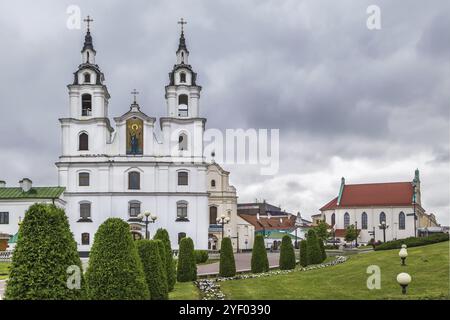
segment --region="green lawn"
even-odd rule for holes
[[[175,286],[173,291],[169,293],[169,300],[199,300],[200,298],[200,293],[198,289],[194,284],[193,282],[186,282],[182,283],[176,282]]]
[[[11,264],[8,262],[0,262],[0,280],[2,280],[8,278],[9,272],[9,268]]]
[[[343,264],[322,269],[300,272],[294,272],[287,275],[274,276],[255,279],[225,281],[221,283],[221,287],[227,299],[278,299],[282,300],[291,299],[414,299],[449,299],[449,241],[436,244],[408,249],[407,266],[401,267],[397,249],[393,250],[364,253],[351,256],[348,261]],[[369,290],[365,284],[370,275],[366,273],[367,267],[371,265],[378,265],[381,270],[381,290]],[[400,287],[396,281],[396,275],[401,272],[408,272],[412,277],[412,281],[408,288],[407,296],[402,296]]]

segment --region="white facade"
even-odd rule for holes
[[[159,227],[167,229],[174,249],[178,248],[179,237],[192,237],[196,249],[208,249],[208,196],[206,182],[207,165],[203,158],[203,135],[206,119],[199,117],[199,100],[201,88],[195,84],[196,75],[187,63],[188,52],[184,42],[184,34],[180,39],[180,47],[177,52],[178,61],[170,75],[170,84],[166,86],[167,116],[160,119],[161,133],[155,127],[156,119],[144,114],[135,99],[128,111],[123,116],[114,118],[115,128],[111,125],[108,115],[108,101],[110,97],[102,74],[94,61],[96,52],[93,47],[89,31],[82,52],[82,63],[76,72],[73,84],[69,85],[69,116],[60,120],[62,131],[62,149],[60,158],[57,162],[59,185],[65,187],[66,212],[80,252],[90,252],[96,230],[108,217],[118,217],[130,223],[130,228],[137,237],[145,237],[145,226],[136,216],[138,212],[149,211],[157,216],[157,221],[148,225],[151,237]]]

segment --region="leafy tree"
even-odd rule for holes
[[[194,253],[196,257],[196,262],[197,264],[201,263],[205,263],[208,260],[209,256],[209,255],[207,250],[195,250]]]
[[[252,273],[256,273],[267,272],[269,269],[269,264],[267,256],[267,254],[264,242],[264,237],[261,235],[256,235],[254,242],[252,253],[251,262],[251,269]]]
[[[90,256],[88,269],[86,273],[86,278],[89,299],[102,300],[144,300],[149,299],[149,293],[141,261],[136,247],[130,232],[128,223],[118,218],[110,218],[100,225],[95,236]]]
[[[159,228],[156,233],[154,237],[155,240],[160,240],[164,243],[166,252],[165,257],[166,272],[168,284],[168,287],[169,291],[172,291],[176,282],[176,276],[175,263],[173,258],[173,254],[171,246],[170,238],[168,233],[166,229]]]
[[[300,243],[300,264],[302,267],[306,267],[308,264],[307,246],[307,242],[306,240],[302,240]]]
[[[296,262],[295,255],[294,247],[293,247],[291,238],[287,235],[284,235],[282,239],[280,256],[279,261],[279,266],[281,270],[288,270],[295,269]]]
[[[166,254],[164,246],[161,240],[141,240],[136,242],[136,244],[142,263],[151,300],[168,300],[168,291],[165,265],[162,258]]]
[[[180,243],[179,255],[177,267],[177,281],[184,282],[195,281],[197,277],[197,272],[196,261],[194,251],[194,245],[192,239],[187,237],[182,239]]]
[[[14,300],[63,300],[84,299],[85,285],[81,262],[77,250],[77,246],[70,229],[64,210],[53,205],[43,204],[34,204],[26,211],[24,219],[19,229],[18,240],[13,255],[10,276],[5,294],[5,299]],[[78,269],[80,277],[78,283],[76,275]],[[72,266],[73,270],[68,273],[68,268]]]
[[[312,229],[311,228],[308,232],[307,237],[307,257],[308,265],[313,264],[317,264],[322,262],[322,254],[320,248],[319,241],[317,237],[316,232]]]
[[[329,227],[327,223],[325,221],[321,220],[320,220],[317,225],[313,227],[313,229],[316,233],[317,237],[323,241],[325,241],[328,239],[329,235],[328,229]]]
[[[347,227],[345,233],[345,239],[346,241],[351,242],[356,240],[359,234],[359,232],[355,227],[354,225],[351,225]]]
[[[235,276],[236,272],[235,260],[234,257],[232,243],[230,238],[228,237],[224,237],[226,238],[223,238],[221,243],[220,258],[219,275],[223,277],[230,277]]]

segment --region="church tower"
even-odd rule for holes
[[[62,128],[63,146],[62,155],[98,154],[105,153],[106,144],[110,142],[110,137],[113,130],[108,119],[108,103],[110,96],[107,88],[104,84],[104,76],[99,67],[95,62],[96,55],[90,30],[90,24],[93,20],[88,16],[84,21],[87,22],[87,30],[83,47],[81,53],[82,61],[75,73],[73,83],[68,86],[70,102],[69,117],[60,119]]]

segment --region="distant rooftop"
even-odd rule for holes
[[[59,198],[64,191],[65,191],[65,187],[35,187],[31,188],[28,192],[24,192],[22,188],[18,187],[9,188],[5,187],[6,188],[0,188],[0,200],[11,199],[52,199]]]

